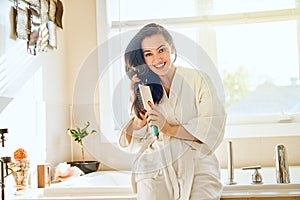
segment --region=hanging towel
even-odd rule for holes
[[[26,7],[22,8],[18,6],[14,8],[16,12],[16,30],[17,38],[22,39],[27,41],[29,36],[30,31],[29,28],[29,24],[28,9]]]
[[[28,6],[34,7],[36,9],[40,9],[40,0],[22,0],[24,1],[28,4],[30,5]]]
[[[47,27],[49,32],[48,45],[52,47],[57,48],[57,40],[56,25],[55,26],[54,22],[50,21],[47,22]]]
[[[49,4],[48,0],[40,0],[41,6],[41,21],[40,32],[39,36],[41,41],[41,51],[47,51],[48,42],[49,36],[49,32],[48,28],[47,23],[49,19],[48,16]]]
[[[63,29],[62,21],[63,9],[63,5],[61,1],[62,0],[57,0],[57,6],[55,18],[55,22],[58,27],[62,29]]]
[[[48,15],[49,5],[48,0],[40,0],[41,10],[40,8],[41,14],[41,23],[46,23],[49,19]]]
[[[33,54],[31,55],[36,55],[37,53],[40,49],[41,42],[40,35],[40,27],[41,23],[40,12],[33,7],[30,7],[30,26],[31,28],[30,33],[29,40],[27,43],[27,49],[28,53]]]
[[[50,21],[55,22],[56,9],[57,5],[57,0],[49,0],[49,5],[48,16]]]

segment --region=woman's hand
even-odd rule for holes
[[[147,110],[146,116],[147,114],[147,123],[152,127],[154,125],[156,125],[157,126],[159,130],[161,130],[165,127],[169,125],[166,119],[157,109],[155,105],[154,105],[149,101],[148,103],[149,105],[152,109],[148,111]]]
[[[146,112],[147,119],[147,123],[151,126],[156,125],[161,132],[166,135],[173,137],[180,138],[178,139],[192,140],[199,141],[199,140],[189,133],[183,126],[179,125],[171,125],[166,119],[157,109],[151,102],[148,102],[149,106],[153,109]]]
[[[133,131],[136,130],[140,129],[145,126],[147,122],[146,121],[146,113],[145,115],[141,113],[140,114],[143,119],[140,119],[136,116],[135,115],[131,123],[127,128],[126,130],[126,134],[125,135],[128,142],[129,143],[131,142],[132,136]]]
[[[132,123],[134,130],[140,129],[141,128],[146,125],[147,121],[146,122],[147,118],[146,114],[144,114],[140,113],[140,116],[144,119],[139,119],[136,115],[134,118]]]

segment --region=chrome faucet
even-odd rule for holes
[[[252,175],[252,184],[262,184],[263,182],[263,178],[261,174],[260,174],[258,170],[261,169],[261,166],[257,165],[259,166],[255,166],[243,167],[242,170],[249,170],[253,169],[255,170],[253,174]]]
[[[286,147],[282,144],[278,144],[275,148],[275,157],[276,177],[277,183],[290,183],[290,179],[289,168],[288,164]]]
[[[227,165],[228,171],[227,170],[228,175],[228,179],[226,183],[228,185],[233,185],[237,183],[234,180],[234,171],[233,160],[232,143],[231,141],[228,141],[227,146],[227,161],[228,161]]]

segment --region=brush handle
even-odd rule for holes
[[[153,127],[154,135],[158,137],[159,135],[158,127],[155,125],[153,125]]]
[[[151,110],[152,108],[151,106],[154,104],[153,101],[152,95],[150,87],[145,85],[140,84],[138,85],[140,92],[140,97],[142,98],[139,98],[139,103],[142,103],[143,107],[147,110]],[[153,125],[154,136],[159,137],[159,133],[158,128],[157,126]]]

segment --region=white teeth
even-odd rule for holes
[[[160,68],[164,66],[164,63],[161,64],[154,67],[159,68]]]

